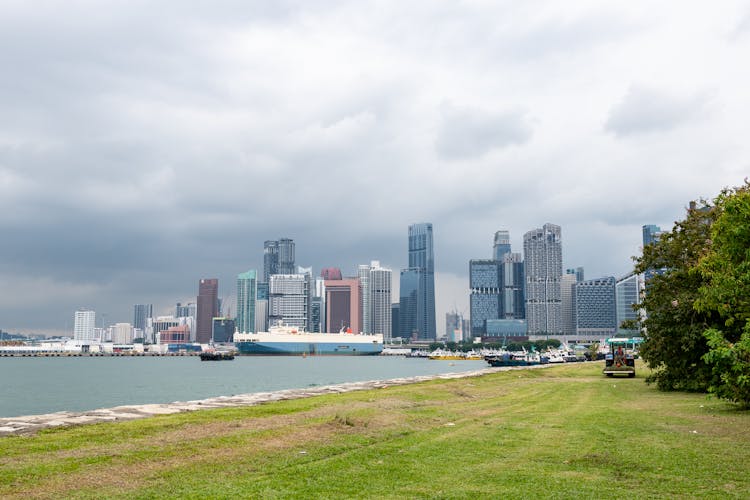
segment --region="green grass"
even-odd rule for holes
[[[600,363],[586,363],[528,371],[515,371],[450,381],[438,381],[359,392],[272,403],[255,407],[222,409],[155,417],[143,420],[48,430],[35,435],[0,438],[0,497],[83,498],[521,498],[750,498],[750,465],[746,459],[750,443],[750,414],[704,395],[659,392],[643,383],[643,369],[636,379],[602,377]]]

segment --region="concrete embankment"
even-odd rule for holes
[[[432,380],[445,380],[479,376],[500,371],[541,368],[552,365],[539,365],[530,367],[492,368],[468,372],[420,376],[374,381],[353,382],[333,385],[228,396],[223,396],[199,400],[158,404],[131,405],[80,412],[58,412],[49,414],[0,418],[0,436],[30,434],[47,428],[139,419],[157,415],[162,415],[213,408],[247,406],[276,401],[295,399],[321,395],[383,388]]]

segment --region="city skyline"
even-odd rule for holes
[[[195,302],[195,282],[205,276],[219,278],[221,297],[232,298],[237,274],[254,268],[262,278],[264,241],[295,240],[295,262],[317,269],[336,266],[352,277],[360,264],[376,260],[394,271],[393,291],[398,287],[398,271],[408,266],[403,250],[403,229],[418,220],[434,223],[436,318],[456,309],[468,316],[468,259],[491,258],[492,236],[499,229],[510,231],[512,248],[521,249],[523,233],[550,220],[564,229],[563,267],[585,267],[588,277],[626,276],[641,245],[642,225],[652,224],[668,231],[690,200],[714,197],[724,187],[740,184],[748,171],[747,119],[750,76],[739,63],[750,50],[750,5],[734,0],[712,5],[667,1],[645,7],[631,2],[427,2],[405,5],[390,1],[262,4],[227,2],[187,6],[166,0],[158,10],[141,3],[49,4],[14,3],[2,6],[0,57],[14,70],[4,75],[0,132],[0,329],[21,333],[64,334],[73,330],[73,311],[84,307],[97,311],[97,325],[133,320],[133,304],[154,304],[154,314],[167,314],[176,302]]]

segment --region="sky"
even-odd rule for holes
[[[97,310],[97,325],[133,321],[133,304],[152,303],[157,314],[170,314],[176,302],[195,302],[199,278],[219,278],[219,294],[231,305],[236,295],[236,274],[262,267],[263,241],[285,237],[295,240],[298,266],[340,267],[345,275],[356,275],[356,266],[375,260],[397,272],[407,266],[407,225],[431,221],[434,231],[438,333],[445,331],[445,313],[454,309],[468,316],[468,261],[491,256],[494,231],[510,230],[513,251],[521,252],[523,234],[548,222],[562,226],[563,267],[585,267],[586,278],[626,275],[641,246],[641,225],[655,224],[669,230],[691,200],[714,197],[723,187],[740,185],[750,171],[748,124],[750,106],[750,6],[744,1],[701,2],[693,1],[351,1],[110,1],[30,2],[5,0],[0,6],[0,329],[13,332],[58,334],[71,333],[76,308]]]

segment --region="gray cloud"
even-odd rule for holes
[[[669,131],[704,114],[710,100],[706,94],[698,94],[688,97],[679,97],[666,92],[640,86],[631,86],[627,93],[620,103],[611,109],[604,128],[620,137],[648,133]]]
[[[442,108],[442,121],[437,138],[436,147],[439,153],[449,159],[464,159],[480,156],[494,149],[501,149],[508,146],[524,144],[531,139],[532,129],[524,113],[517,111],[506,111],[495,113],[470,109],[460,109],[447,105]]]

